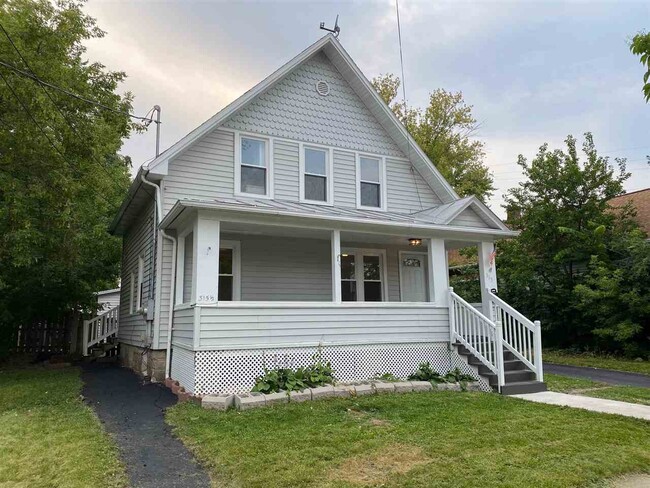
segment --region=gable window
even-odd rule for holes
[[[331,203],[331,159],[329,150],[313,147],[306,147],[301,150],[303,151],[301,163],[301,200],[319,203]]]
[[[385,209],[384,184],[384,175],[383,162],[382,158],[361,155],[358,157],[357,172],[357,200],[359,208]]]
[[[354,249],[343,252],[341,256],[341,296],[343,301],[386,301],[385,292],[385,284],[386,282],[384,272],[385,252],[382,250],[370,250]]]
[[[269,140],[243,135],[239,137],[238,156],[238,169],[236,169],[236,174],[239,186],[237,191],[244,194],[263,196],[269,196],[270,178],[270,155]]]

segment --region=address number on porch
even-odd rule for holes
[[[216,299],[215,295],[199,295],[199,297],[198,301],[202,303],[213,303],[217,300]]]

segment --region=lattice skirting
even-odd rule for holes
[[[458,367],[463,372],[476,378],[484,391],[491,391],[489,385],[454,351],[448,351],[448,343],[404,343],[400,344],[339,346],[321,346],[323,358],[331,362],[337,380],[342,382],[368,379],[378,374],[389,373],[401,378],[405,378],[416,370],[419,363],[428,361],[437,372],[444,374]],[[313,356],[318,351],[317,347],[293,347],[291,348],[227,350],[198,351],[194,353],[195,380],[192,389],[195,394],[230,393],[249,391],[253,386],[255,377],[262,374],[264,368],[286,367],[293,368],[310,364]]]

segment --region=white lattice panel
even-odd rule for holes
[[[331,362],[337,380],[342,382],[368,379],[378,374],[389,373],[404,379],[413,372],[421,362],[428,361],[437,372],[444,374],[457,367],[462,371],[477,378],[484,390],[489,391],[489,385],[454,351],[449,352],[447,343],[410,343],[404,344],[353,346],[324,346],[321,350],[324,359]],[[271,368],[281,367],[294,368],[311,364],[313,355],[317,352],[317,347],[297,348],[197,351],[195,356],[196,368],[195,394],[228,393],[247,391],[253,386],[255,378],[263,373],[264,367]]]

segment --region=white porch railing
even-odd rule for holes
[[[491,318],[496,322],[501,322],[503,330],[503,345],[509,350],[530,369],[535,372],[537,381],[543,381],[542,349],[541,336],[541,325],[539,321],[531,321],[492,292],[488,291],[488,295]]]
[[[119,307],[115,307],[103,312],[94,318],[83,321],[83,333],[82,350],[84,356],[88,356],[88,352],[89,348],[105,340],[111,336],[117,334],[119,325]]]
[[[450,339],[452,344],[457,341],[465,347],[497,376],[499,391],[505,383],[505,377],[503,363],[503,338],[500,323],[492,321],[459,296],[450,287],[449,292],[449,305]]]

